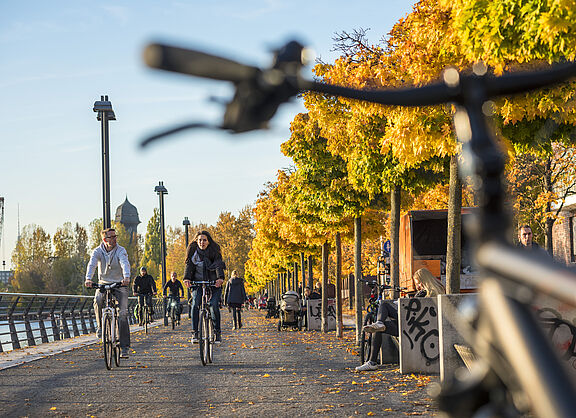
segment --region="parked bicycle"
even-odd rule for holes
[[[120,365],[120,356],[121,352],[119,336],[119,307],[113,294],[113,289],[124,287],[120,283],[104,284],[100,284],[92,283],[92,288],[98,289],[103,293],[102,322],[100,326],[102,334],[101,338],[103,347],[103,351],[105,363],[108,370],[112,369],[112,358],[118,368]]]
[[[385,292],[391,290],[396,293],[403,295],[407,288],[403,287],[381,284],[363,279],[359,279],[360,282],[364,282],[371,287],[371,291],[366,309],[366,313],[363,320],[363,329],[361,333],[360,346],[360,351],[361,363],[363,364],[370,358],[371,354],[373,334],[363,330],[365,326],[376,322],[377,318],[377,314],[380,302],[385,298]]]
[[[192,281],[192,287],[197,287],[201,288],[202,293],[201,302],[199,312],[198,337],[199,343],[201,361],[204,366],[209,363],[213,363],[213,350],[216,337],[214,320],[211,313],[210,304],[210,300],[212,296],[211,286],[215,283],[211,281]]]
[[[464,181],[472,177],[481,205],[467,231],[470,239],[475,242],[475,261],[481,273],[477,306],[471,307],[464,317],[470,321],[458,320],[463,316],[456,311],[450,316],[467,338],[477,357],[476,370],[467,377],[458,377],[444,386],[438,396],[440,409],[453,416],[513,416],[531,413],[541,417],[573,417],[576,410],[576,388],[530,309],[530,304],[537,295],[546,295],[576,307],[576,273],[548,258],[539,258],[513,247],[508,241],[506,234],[510,221],[505,205],[506,197],[502,183],[504,159],[486,120],[486,103],[493,98],[526,92],[561,82],[576,75],[576,63],[557,64],[545,70],[508,74],[498,77],[491,76],[482,65],[476,65],[471,74],[461,74],[455,69],[445,70],[442,82],[421,87],[392,90],[360,90],[306,80],[301,75],[303,47],[296,42],[290,42],[277,52],[273,66],[264,70],[200,52],[158,44],[147,46],[144,59],[152,67],[203,77],[234,82],[236,89],[235,97],[228,103],[223,122],[218,128],[234,132],[244,132],[265,127],[280,105],[305,90],[394,106],[424,106],[451,103],[455,105],[454,120],[457,135],[463,147],[464,164],[461,171]],[[148,138],[142,145],[146,145],[169,134],[190,128],[207,126],[194,122]]]

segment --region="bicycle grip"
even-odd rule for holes
[[[212,55],[199,51],[161,44],[153,43],[145,47],[143,54],[144,61],[149,67],[195,76],[217,80],[230,81],[236,83],[253,78],[261,71],[258,68],[245,65],[239,63],[225,58]]]

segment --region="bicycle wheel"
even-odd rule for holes
[[[142,306],[138,304],[136,308],[136,315],[138,322],[139,326],[143,326],[143,310]]]
[[[102,331],[103,341],[103,348],[105,364],[107,369],[110,370],[112,366],[113,347],[112,334],[112,319],[108,314],[104,318]]]
[[[176,317],[175,308],[173,307],[171,307],[170,318],[171,316],[171,325],[173,331],[175,329],[176,321]]]
[[[207,315],[206,311],[202,310],[200,314],[198,337],[199,340],[200,356],[202,364],[205,366],[207,362],[207,341],[206,337],[208,332],[206,323]]]
[[[369,359],[371,355],[372,343],[372,334],[362,331],[361,335],[360,344],[360,350],[361,364],[363,364]],[[372,322],[372,316],[366,315],[363,325],[367,325]]]
[[[214,323],[211,317],[209,317],[208,320],[208,347],[207,351],[208,357],[207,359],[209,363],[213,363],[213,350],[215,343],[215,338]]]
[[[119,339],[119,321],[117,316],[116,318],[115,325],[114,340],[113,344],[114,352],[114,358],[116,366],[117,367],[121,366],[120,365],[120,359],[121,351]]]

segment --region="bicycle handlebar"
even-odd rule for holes
[[[401,291],[408,290],[408,288],[404,287],[387,285],[385,284],[381,285],[377,282],[371,281],[364,279],[358,279],[358,281],[366,283],[371,286],[377,286],[381,289],[384,290],[388,290],[393,289],[391,290]]]
[[[306,90],[387,105],[408,106],[426,106],[452,102],[464,105],[467,100],[467,90],[479,79],[483,85],[485,100],[501,96],[522,93],[561,82],[576,75],[576,63],[555,64],[546,69],[540,71],[512,73],[497,77],[485,75],[485,70],[476,70],[478,74],[462,75],[454,68],[447,69],[443,75],[443,81],[419,87],[377,90],[360,90],[303,79],[300,73],[303,63],[304,46],[293,40],[277,51],[273,67],[263,70],[199,51],[155,43],[149,45],[145,48],[143,56],[145,63],[150,67],[199,77],[232,82],[237,86],[234,98],[228,103],[223,124],[217,128],[228,130],[236,133],[265,128],[279,106],[301,92]],[[190,124],[156,135],[155,139],[183,129],[206,126],[202,124]]]
[[[119,282],[107,284],[103,284],[95,283],[93,282],[89,288],[93,288],[101,290],[109,290],[122,287],[128,287],[124,285],[123,285]]]

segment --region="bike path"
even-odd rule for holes
[[[371,415],[375,416],[434,415],[436,410],[426,392],[426,384],[438,377],[399,374],[397,366],[383,366],[379,371],[358,373],[353,370],[359,363],[353,338],[353,330],[346,330],[344,339],[337,339],[334,332],[324,334],[314,331],[276,330],[276,320],[265,319],[263,311],[245,311],[244,328],[232,331],[230,314],[223,310],[223,343],[215,348],[214,364],[201,366],[198,345],[190,344],[189,318],[183,318],[183,325],[173,330],[162,325],[151,329],[147,336],[141,331],[132,333],[132,352],[128,360],[122,360],[121,368],[105,369],[100,343],[78,348],[0,371],[0,415],[10,417],[33,416],[93,416],[97,417],[184,416],[322,416]]]

